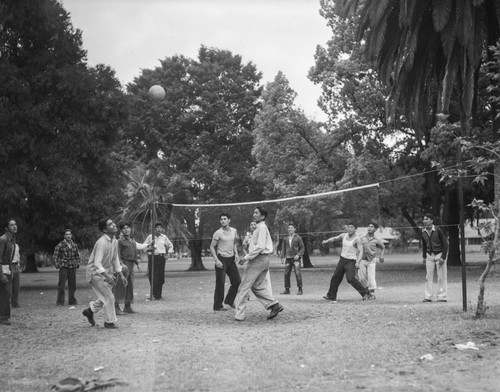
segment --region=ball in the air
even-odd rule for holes
[[[162,86],[156,85],[154,85],[149,89],[148,93],[151,98],[155,100],[162,100],[165,96],[165,91]]]

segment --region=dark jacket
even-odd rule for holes
[[[422,233],[422,242],[423,258],[425,259],[428,253],[434,255],[440,253],[442,253],[441,259],[446,259],[448,250],[448,242],[445,235],[441,229],[435,226],[434,225],[434,230],[431,231],[430,236],[423,228]]]
[[[281,258],[293,258],[297,255],[302,258],[305,250],[302,238],[295,233],[292,239],[291,246],[290,248],[289,238],[287,235],[283,240],[282,243]]]
[[[11,233],[6,233],[0,237],[0,264],[5,265],[9,265],[12,261],[14,254],[15,238]]]

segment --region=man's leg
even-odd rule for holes
[[[165,282],[165,267],[166,261],[164,255],[156,255],[155,258],[155,274],[156,278],[154,290],[154,295],[155,299],[162,299],[162,292],[163,286]]]
[[[284,294],[289,294],[289,290],[291,286],[290,277],[293,264],[293,260],[291,261],[288,257],[285,261],[285,265],[284,278],[285,291],[281,293]]]
[[[294,266],[297,284],[298,290],[298,294],[302,294],[303,283],[302,279],[301,268],[301,260],[299,259],[298,261],[294,263]]]
[[[362,297],[363,297],[368,294],[370,294],[367,286],[364,285],[360,283],[356,276],[356,268],[355,264],[356,264],[355,260],[351,260],[345,264],[345,272],[347,280],[348,283],[352,285],[353,288],[357,290]]]
[[[228,261],[226,273],[230,281],[231,285],[225,298],[224,303],[234,308],[234,301],[238,291],[239,286],[241,282],[241,278],[234,258],[234,256],[229,263]]]
[[[245,320],[246,314],[246,304],[248,300],[249,293],[252,289],[256,281],[259,277],[263,271],[266,272],[264,275],[265,279],[267,277],[267,270],[263,270],[262,264],[256,263],[256,259],[260,256],[256,256],[258,257],[252,260],[247,263],[243,277],[239,287],[237,295],[234,302],[236,311],[235,315],[235,319],[241,321]]]
[[[11,301],[12,307],[19,307],[19,301],[20,279],[20,271],[19,264],[12,264],[11,267],[12,289],[12,294]]]
[[[338,288],[343,279],[345,271],[344,270],[345,260],[342,256],[340,258],[334,273],[331,279],[330,286],[328,292],[326,296],[328,299],[335,300],[337,299],[337,294]]]
[[[60,267],[58,273],[59,277],[58,286],[56,305],[60,305],[60,306],[64,305],[65,299],[65,290],[66,282],[68,278],[68,269],[65,267]]]
[[[0,283],[0,323],[8,323],[11,316],[11,301],[10,297],[12,288],[11,287],[11,279],[10,275],[4,275],[8,278],[6,283]]]
[[[126,308],[130,308],[130,307],[133,302],[133,298],[134,282],[135,278],[134,267],[134,262],[125,261],[124,263],[127,267],[128,269],[127,284],[125,291],[125,293],[124,304]]]
[[[98,298],[96,301],[90,301],[90,309],[93,313],[97,313],[99,311],[104,308],[105,314],[105,323],[115,323],[117,320],[115,310],[115,299],[112,290],[111,286],[107,283],[103,277],[99,275],[92,275],[90,285],[94,291]]]
[[[444,261],[444,263],[440,265],[439,262],[436,262],[438,285],[438,289],[437,298],[438,301],[446,301],[447,299],[447,261]],[[442,256],[438,254],[439,258]]]
[[[273,296],[271,283],[269,279],[267,279],[267,275],[269,268],[270,259],[269,255],[259,255],[253,260],[255,267],[255,272],[256,276],[253,284],[251,289],[254,294],[259,301],[263,304],[266,309],[270,308],[279,302]]]
[[[361,260],[359,269],[357,272],[359,281],[362,285],[367,286],[369,285],[368,278],[368,266],[370,263],[366,260]]]
[[[222,262],[223,266],[222,268],[215,267],[215,280],[214,299],[213,310],[218,310],[223,308],[224,293],[225,285],[226,272],[227,266],[223,258],[218,255],[218,259]]]
[[[368,288],[372,294],[374,293],[377,287],[376,282],[376,277],[375,279],[376,273],[376,260],[378,259],[373,259],[370,263],[369,261],[366,268],[367,276]]]
[[[424,300],[431,301],[432,299],[434,272],[436,267],[436,263],[433,256],[428,255],[426,259],[426,278],[424,292]]]
[[[68,304],[71,305],[76,305],[77,303],[75,296],[76,288],[76,272],[77,268],[69,268],[67,272],[68,274]]]

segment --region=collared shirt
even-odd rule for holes
[[[221,255],[223,257],[233,257],[235,254],[234,249],[235,245],[235,241],[237,238],[237,233],[236,229],[229,227],[228,226],[228,230],[224,230],[222,227],[213,233],[213,240],[217,240],[216,250],[217,254]]]
[[[252,238],[250,247],[249,252],[245,257],[246,260],[250,260],[255,258],[260,254],[265,254],[270,255],[273,251],[273,244],[271,236],[267,227],[264,221],[258,223],[256,228],[252,235]]]
[[[366,260],[371,261],[381,253],[377,250],[379,249],[382,250],[386,248],[382,240],[373,236],[366,235],[361,237],[361,241],[363,245],[364,249],[364,254],[363,259]]]
[[[66,268],[77,268],[80,264],[80,257],[78,247],[72,240],[69,244],[66,240],[63,240],[55,247],[53,259],[54,259],[54,263],[57,268],[65,267]]]
[[[145,249],[149,245],[143,244],[138,243],[132,238],[123,237],[118,240],[120,257],[122,261],[135,262],[137,258],[137,250]]]
[[[114,272],[121,272],[122,268],[119,257],[118,242],[116,238],[108,236],[107,234],[103,234],[98,240],[94,246],[87,265],[87,270],[91,272],[94,271],[100,274],[104,272],[110,272],[111,268],[113,268]]]
[[[158,235],[160,236],[155,236],[155,247],[154,254],[157,255],[162,254],[166,254],[167,252],[167,247],[168,249],[168,253],[173,253],[174,251],[172,242],[170,241],[166,235],[162,234]],[[152,237],[150,233],[146,239],[143,244],[148,245],[152,244]]]
[[[11,264],[19,264],[20,262],[20,250],[18,244],[14,244],[15,247],[14,252],[13,258]]]

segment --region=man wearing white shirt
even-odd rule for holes
[[[104,308],[105,314],[105,320],[104,327],[111,329],[119,328],[115,324],[117,320],[115,310],[115,299],[112,289],[115,284],[115,278],[111,272],[111,268],[118,276],[125,286],[127,281],[123,274],[119,256],[118,242],[115,236],[117,229],[116,225],[110,218],[106,218],[98,222],[98,228],[103,234],[96,243],[90,256],[88,261],[86,274],[87,278],[98,299],[90,302],[89,307],[82,312],[92,326],[95,326],[94,314]]]
[[[249,252],[240,262],[240,264],[248,261],[248,263],[234,303],[236,309],[235,320],[242,321],[245,319],[246,307],[249,292],[252,291],[256,297],[264,306],[268,310],[272,310],[266,318],[271,319],[277,316],[279,312],[283,311],[283,306],[274,298],[270,281],[266,278],[269,270],[270,256],[273,250],[273,243],[268,229],[264,221],[267,216],[267,211],[262,207],[256,207],[253,212],[253,219],[258,225],[253,233]]]
[[[162,300],[162,288],[165,281],[165,264],[168,253],[174,253],[173,245],[166,235],[161,232],[164,230],[162,223],[158,222],[155,226],[154,258],[151,254],[151,251],[148,251],[148,276],[150,284],[153,286],[153,298],[156,300]],[[149,246],[152,244],[152,236],[150,234],[143,243]],[[153,261],[155,265],[152,265]]]

